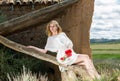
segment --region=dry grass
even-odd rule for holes
[[[25,66],[24,68],[23,66],[23,72],[19,75],[15,75],[13,76],[12,74],[11,78],[9,74],[7,75],[9,80],[10,81],[48,81],[48,78],[44,75],[43,77],[40,73],[37,77],[37,75],[32,73],[30,70],[26,70]]]

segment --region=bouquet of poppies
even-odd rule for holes
[[[72,56],[72,50],[71,49],[67,49],[66,51],[65,49],[65,55],[59,59],[63,61],[67,59],[67,58]]]

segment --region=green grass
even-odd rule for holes
[[[99,54],[95,55],[97,54],[93,54],[93,58],[96,59],[112,59],[116,60],[116,59],[120,60],[120,54],[105,54],[103,55]]]
[[[109,44],[105,43],[107,44],[91,44],[92,54],[120,54],[120,44]]]
[[[95,49],[104,49],[108,50],[109,49],[116,50],[120,50],[120,44],[109,44],[105,43],[107,44],[91,44],[91,48],[94,50]]]
[[[107,51],[92,51],[92,54],[120,54],[120,51],[109,51],[105,50]]]
[[[116,68],[120,70],[120,54],[93,54],[93,61],[96,67],[98,67],[98,66],[103,68],[107,67],[109,69],[115,69]]]
[[[102,80],[99,81],[118,81],[117,79],[120,75],[120,43],[113,44],[109,44],[107,43],[105,44],[91,44],[92,53],[93,59],[93,61],[97,70],[102,76]],[[100,80],[96,80],[94,81],[98,81]]]
[[[107,44],[91,44],[92,54],[94,63],[97,64],[106,64],[104,63],[109,64],[113,65],[112,66],[116,65],[115,66],[120,64],[120,44],[116,43],[118,44],[111,44],[105,43]],[[116,66],[119,68],[120,68],[120,66]]]

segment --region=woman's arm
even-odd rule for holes
[[[41,52],[47,54],[54,56],[56,56],[57,53],[55,52],[50,51],[43,49],[33,46],[27,46],[27,48],[31,48]]]
[[[68,48],[73,48],[73,44],[69,37],[64,33],[60,36],[62,37],[59,37],[61,42],[62,43]]]
[[[31,48],[41,52],[44,53],[48,52],[46,51],[48,50],[43,49],[33,46],[27,46],[27,48]]]

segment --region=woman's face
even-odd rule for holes
[[[57,32],[57,28],[56,25],[52,24],[50,24],[50,30],[52,33],[56,33]]]

